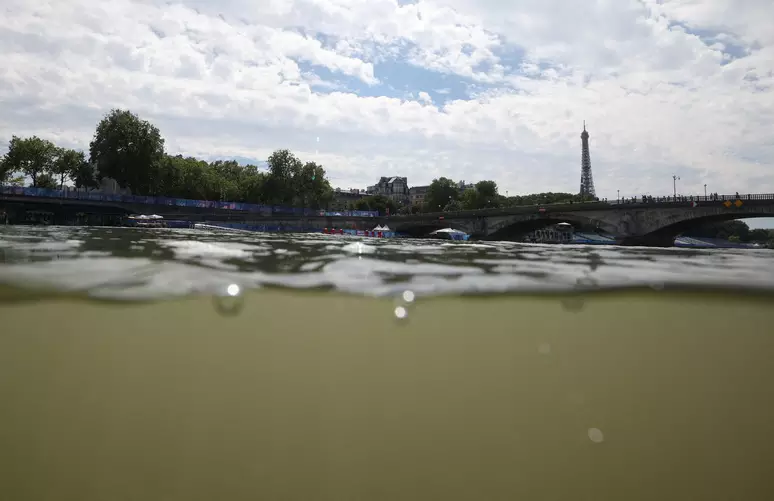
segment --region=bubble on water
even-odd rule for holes
[[[597,428],[590,428],[587,433],[590,440],[595,443],[600,443],[604,441],[604,436],[601,430]]]
[[[395,307],[394,312],[395,317],[399,320],[403,320],[407,318],[408,314],[408,312],[406,308],[402,306],[399,306]]]
[[[551,351],[551,345],[547,343],[541,343],[538,348],[538,352],[543,355],[549,355]]]
[[[242,294],[242,288],[237,284],[229,284],[221,293],[215,296],[213,300],[216,311],[220,314],[226,316],[233,316],[240,313],[244,304],[244,300]]]
[[[402,299],[407,303],[413,303],[415,299],[415,295],[413,291],[409,290],[407,290],[402,293]]]

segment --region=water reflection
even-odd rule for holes
[[[774,280],[773,252],[766,250],[703,250],[602,247],[575,245],[558,246],[494,242],[478,243],[417,240],[371,239],[313,234],[291,235],[191,230],[73,227],[10,227],[0,228],[0,280],[11,285],[51,287],[78,290],[99,296],[154,297],[202,292],[215,293],[233,283],[249,288],[268,286],[329,289],[358,294],[399,296],[408,290],[413,296],[530,291],[566,291],[585,292],[591,289],[644,286],[659,290],[674,286],[772,288]],[[582,301],[568,296],[563,306],[572,312],[582,308]]]

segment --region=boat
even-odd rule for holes
[[[536,230],[524,236],[524,242],[537,243],[550,243],[554,244],[561,243],[571,243],[574,238],[574,228],[571,224],[564,222]]]
[[[129,215],[124,222],[127,226],[133,227],[152,228],[163,228],[167,226],[162,216],[153,214],[151,215]]]
[[[465,241],[469,239],[469,235],[464,232],[450,228],[447,228],[434,231],[429,234],[429,238],[444,239],[448,240]]]

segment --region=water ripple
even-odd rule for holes
[[[726,287],[774,290],[774,252],[767,250],[704,250],[535,245],[506,242],[453,242],[422,240],[384,240],[309,234],[289,235],[188,230],[150,230],[115,228],[0,227],[0,283],[9,286],[83,293],[93,297],[117,299],[146,299],[195,294],[218,294],[229,286],[252,289],[269,286],[302,289],[323,289],[376,296],[404,294],[407,290],[418,297],[453,294],[486,294],[530,291],[547,292],[646,286],[658,290],[673,287]]]

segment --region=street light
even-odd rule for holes
[[[620,189],[618,189],[617,192],[617,203],[620,203]]]
[[[679,176],[673,175],[673,184],[674,198],[676,201],[676,180],[679,180],[680,178]]]
[[[707,185],[705,182],[704,187],[704,195],[706,199],[707,196]]]

